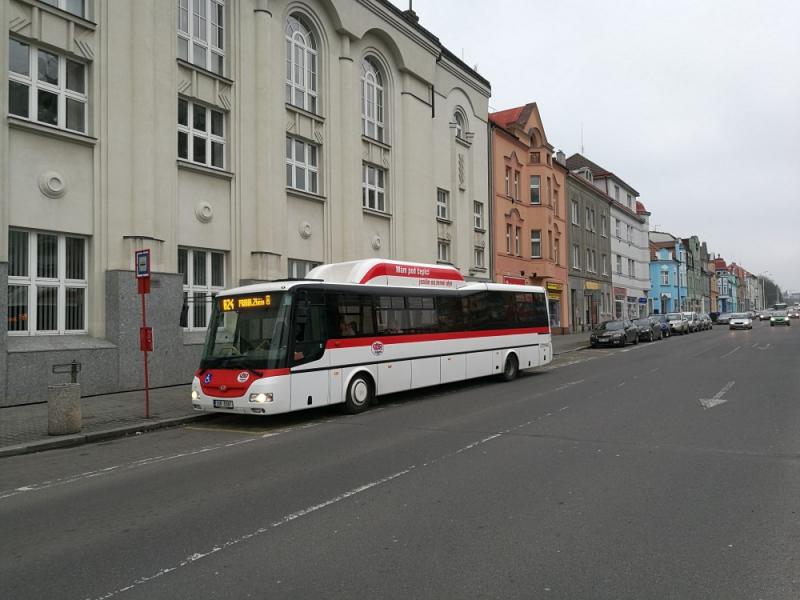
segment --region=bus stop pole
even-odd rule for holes
[[[148,357],[148,352],[146,347],[143,352],[144,356],[144,369],[145,401],[145,418],[149,418],[149,380]],[[147,327],[146,312],[146,305],[145,298],[146,294],[142,293],[141,295],[142,311],[142,327],[146,329]]]

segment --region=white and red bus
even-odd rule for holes
[[[217,294],[201,362],[192,383],[192,400],[195,410],[268,415],[339,403],[351,414],[367,409],[375,396],[491,375],[514,380],[519,370],[541,366],[553,360],[546,294],[542,287],[466,282],[454,267],[372,259],[317,267],[303,280],[281,281],[245,286]]]

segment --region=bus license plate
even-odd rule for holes
[[[234,407],[234,402],[231,400],[220,400],[214,399],[213,404],[214,408],[218,408],[233,409]]]

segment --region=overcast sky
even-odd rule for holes
[[[584,155],[634,186],[651,214],[651,227],[685,237],[693,234],[708,242],[709,250],[756,273],[768,272],[783,289],[800,290],[800,70],[800,2],[793,0],[615,0],[611,1],[579,0],[412,0],[421,24],[492,83],[491,112],[537,101],[549,142],[569,154],[580,151],[583,122]],[[409,0],[392,0],[404,10]]]

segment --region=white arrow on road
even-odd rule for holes
[[[732,388],[735,383],[734,381],[730,381],[716,394],[710,399],[700,399],[699,401],[702,406],[706,409],[728,402],[721,397],[726,393]]]

